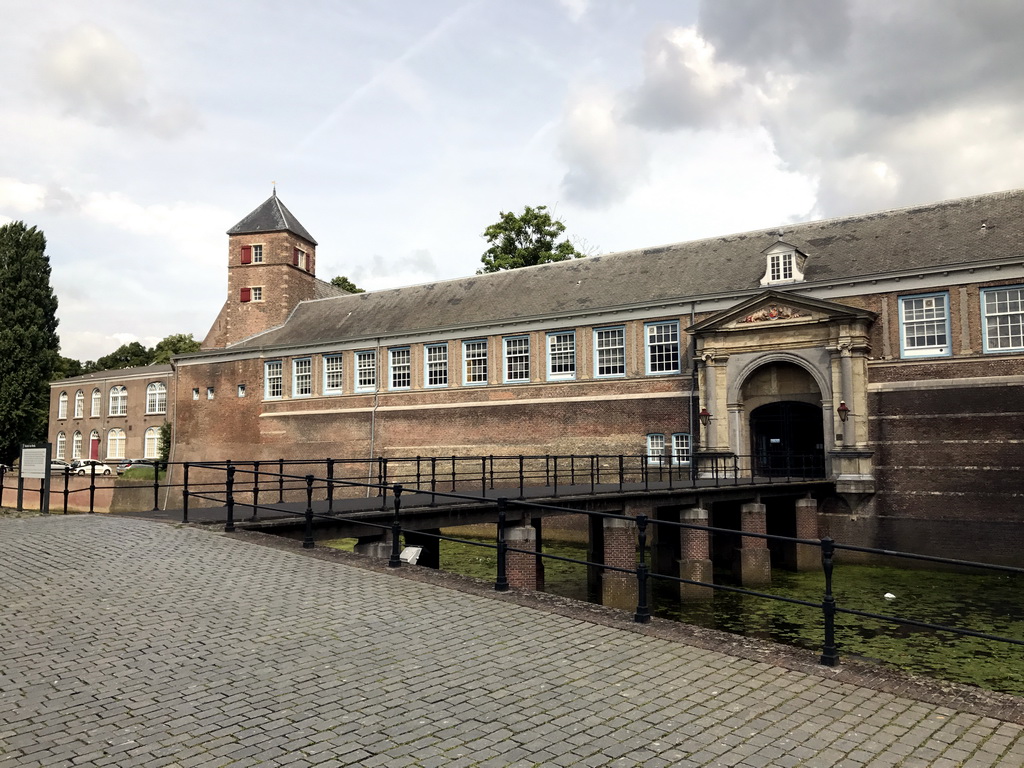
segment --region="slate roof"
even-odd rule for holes
[[[230,347],[240,349],[338,342],[389,335],[605,309],[616,309],[656,302],[748,293],[757,290],[765,269],[764,249],[782,238],[807,255],[804,286],[915,269],[930,269],[1024,255],[1024,189],[871,214],[791,225],[767,229],[464,278],[301,303],[285,324]]]
[[[118,369],[109,369],[90,373],[51,382],[51,386],[59,384],[72,383],[88,383],[88,382],[130,377],[140,377],[151,376],[155,378],[172,373],[172,366],[168,364],[155,364],[157,365],[141,366]]]
[[[294,233],[313,245],[317,245],[316,241],[296,218],[278,198],[275,190],[271,197],[227,231],[228,235],[250,234],[286,231]]]

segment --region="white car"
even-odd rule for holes
[[[72,462],[70,471],[74,474],[81,475],[91,475],[94,470],[96,475],[111,475],[115,472],[110,466],[98,460],[92,459],[79,459]],[[95,470],[91,469],[95,466]]]

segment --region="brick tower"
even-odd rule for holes
[[[281,325],[300,301],[315,298],[322,293],[323,283],[315,278],[315,251],[317,243],[277,196],[275,188],[272,196],[228,230],[229,239],[227,300],[202,344],[203,349],[224,348],[256,334]]]

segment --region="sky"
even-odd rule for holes
[[[504,212],[547,204],[581,251],[593,255],[1024,187],[1024,4],[1011,0],[378,0],[202,0],[0,0],[0,224],[17,219],[45,231],[58,310],[62,355],[91,361],[132,340],[150,346],[174,332],[204,337],[226,297],[227,230],[267,199],[273,189],[317,241],[318,278],[344,275],[370,290],[469,276],[480,267],[484,229]]]

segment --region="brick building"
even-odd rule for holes
[[[738,473],[762,475],[801,466],[808,475],[833,479],[836,491],[817,500],[821,529],[847,541],[1019,561],[1024,436],[1024,191],[1011,191],[886,212],[802,224],[371,293],[343,295],[315,278],[315,240],[274,196],[228,232],[228,297],[200,352],[180,357],[175,363],[174,460],[538,454],[645,454],[655,463],[730,464]]]
[[[125,458],[158,458],[160,428],[168,419],[167,412],[169,396],[173,399],[173,377],[171,365],[166,364],[98,372],[51,382],[49,432],[54,458],[70,461],[85,458],[115,461]]]

